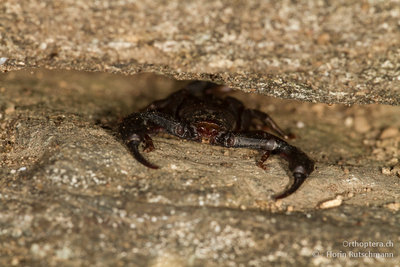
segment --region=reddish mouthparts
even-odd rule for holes
[[[218,132],[220,127],[215,123],[213,122],[204,121],[202,122],[196,123],[196,127],[199,134],[203,137],[211,137],[217,135]]]

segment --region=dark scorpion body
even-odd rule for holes
[[[208,82],[195,81],[164,99],[153,102],[141,112],[134,113],[125,118],[119,126],[120,133],[126,145],[135,158],[144,165],[154,169],[159,168],[145,159],[139,151],[139,144],[144,142],[144,151],[148,152],[153,150],[154,146],[149,134],[164,131],[179,138],[226,147],[250,148],[260,150],[264,153],[256,165],[266,170],[264,163],[271,154],[277,154],[288,161],[290,170],[294,178],[294,183],[283,192],[273,197],[277,199],[285,198],[297,190],[314,169],[314,163],[306,154],[296,147],[289,144],[283,139],[288,137],[266,113],[253,109],[248,109],[238,100],[232,97],[219,98],[210,92],[220,85]],[[281,138],[261,130],[251,130],[255,125],[254,120],[260,121],[262,125],[271,129],[278,134]]]

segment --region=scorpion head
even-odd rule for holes
[[[198,138],[202,143],[213,144],[215,143],[216,137],[220,135],[221,131],[222,131],[221,126],[214,122],[210,121],[201,121],[194,124],[197,132]]]

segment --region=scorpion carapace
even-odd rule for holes
[[[275,199],[285,198],[297,190],[314,169],[314,162],[306,154],[296,147],[289,144],[285,141],[289,137],[278,126],[269,115],[259,110],[246,108],[240,101],[232,97],[219,98],[212,91],[221,86],[210,82],[194,81],[182,89],[161,100],[153,102],[140,112],[136,112],[124,118],[119,127],[120,133],[129,150],[138,161],[147,167],[155,169],[159,168],[145,159],[139,151],[140,142],[144,144],[144,151],[149,152],[155,148],[149,135],[162,131],[181,138],[194,141],[227,147],[237,147],[257,149],[264,153],[256,165],[266,170],[264,163],[271,154],[276,154],[288,161],[290,170],[294,178],[293,184],[280,194],[274,196]],[[263,126],[267,127],[281,137],[260,130],[252,130],[255,126],[254,120],[261,122]]]

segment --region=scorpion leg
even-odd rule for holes
[[[263,170],[267,170],[267,166],[264,164],[265,162],[269,157],[271,153],[270,151],[266,151],[262,156],[261,159],[257,162],[257,166],[263,169]]]
[[[248,130],[250,126],[252,118],[253,119],[257,119],[261,121],[262,125],[266,127],[271,129],[281,137],[285,139],[288,139],[289,137],[277,124],[268,114],[258,110],[254,109],[247,109],[243,111],[242,116],[242,130]]]
[[[268,158],[269,153],[281,155],[280,156],[289,162],[289,170],[293,173],[294,181],[292,185],[280,194],[274,196],[275,199],[285,198],[295,192],[312,172],[314,169],[314,162],[302,151],[296,147],[289,144],[280,138],[268,133],[261,131],[249,131],[247,132],[235,133],[229,132],[221,136],[219,140],[218,139],[219,144],[228,147],[238,147],[258,149],[266,152],[262,158],[262,162]]]
[[[126,145],[137,161],[150,168],[156,169],[160,167],[151,163],[142,156],[139,151],[139,146],[141,142],[144,142],[145,147],[145,151],[152,151],[154,147],[151,137],[148,134],[164,129],[171,134],[183,138],[190,139],[192,135],[192,131],[190,131],[189,127],[179,122],[170,116],[166,114],[156,111],[146,111],[144,112],[134,113],[125,118],[119,126],[119,131]]]

